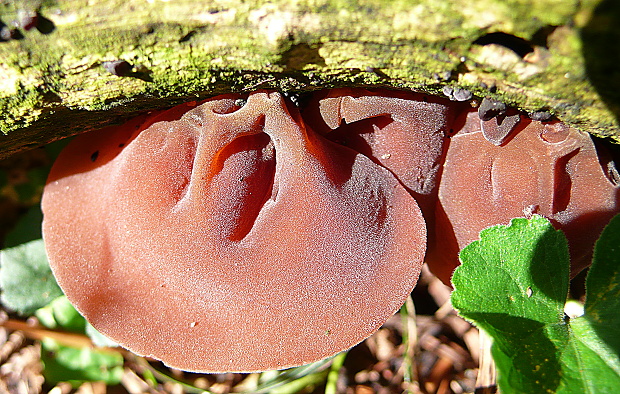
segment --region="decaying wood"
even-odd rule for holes
[[[442,94],[455,87],[471,92],[476,100],[489,95],[528,112],[545,111],[594,134],[620,139],[615,109],[620,108],[614,63],[618,55],[620,16],[614,1],[507,0],[412,0],[405,2],[366,0],[353,2],[336,0],[210,1],[178,0],[100,0],[18,1],[0,0],[0,131],[0,157],[73,134],[119,122],[138,113],[227,92],[251,91],[265,87],[291,93],[335,86],[380,86]],[[452,97],[468,98],[466,91]]]

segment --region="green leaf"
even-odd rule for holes
[[[0,288],[2,292],[1,299],[3,304],[9,308],[21,314],[32,314],[35,310],[44,306],[63,293],[53,276],[47,260],[43,240],[40,239],[0,251]]]
[[[73,306],[69,301],[66,296],[63,295],[55,299],[47,305],[39,309],[35,312],[35,316],[39,319],[40,323],[45,326],[52,329],[57,329],[61,328],[68,331],[83,333],[85,332],[86,325],[86,321]]]
[[[555,230],[547,220],[535,215],[532,219],[512,219],[510,226],[495,226],[481,232],[480,240],[469,245],[459,254],[463,264],[454,272],[452,302],[461,315],[489,333],[494,341],[492,352],[498,371],[498,383],[503,393],[607,393],[620,386],[620,361],[616,345],[620,334],[618,326],[618,253],[613,251],[620,242],[619,221],[606,229],[597,247],[595,262],[588,280],[588,289],[585,315],[571,320],[563,314],[569,283],[569,257],[566,239],[560,231]]]
[[[51,339],[44,339],[42,343],[41,359],[44,365],[44,375],[47,383],[53,383],[69,381],[75,386],[85,381],[102,381],[109,385],[114,385],[119,383],[123,374],[123,356],[118,352],[105,349],[79,348],[64,346]]]
[[[55,329],[61,328],[70,331],[81,333],[85,333],[91,340],[95,346],[104,347],[118,347],[117,343],[111,340],[99,332],[75,309],[65,295],[57,298],[44,307],[37,310],[35,314],[41,324],[48,328]]]
[[[48,382],[68,381],[76,386],[85,381],[104,381],[110,384],[117,384],[122,376],[123,357],[118,353],[103,349],[91,348],[80,348],[62,345],[51,339],[44,339],[42,343],[42,359],[44,366],[44,374]],[[34,312],[41,324],[49,328],[66,330],[81,333],[85,333],[90,337],[95,346],[118,346],[98,332],[83,318],[64,295],[54,300],[46,306]]]
[[[593,262],[586,280],[586,301],[585,305],[586,313],[590,318],[592,326],[599,336],[606,341],[616,354],[620,354],[620,215],[612,219],[601,235],[595,247]]]
[[[91,324],[87,322],[86,324],[85,333],[88,335],[95,346],[104,347],[119,347],[119,345],[114,341],[102,334],[94,328]]]

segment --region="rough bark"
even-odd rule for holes
[[[0,1],[0,19],[4,41],[0,43],[0,141],[0,156],[121,121],[138,113],[226,92],[250,91],[265,87],[291,93],[336,86],[383,86],[442,94],[446,85],[469,90],[475,100],[488,95],[529,112],[547,110],[562,120],[595,134],[620,140],[618,128],[620,73],[615,65],[620,56],[619,9],[614,0],[412,0],[408,1],[288,0],[258,1],[226,0],[210,1],[180,0],[112,0]],[[34,28],[27,28],[33,12],[39,13]],[[114,60],[130,63],[113,70]]]

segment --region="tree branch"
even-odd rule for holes
[[[556,114],[560,119],[595,134],[620,139],[615,109],[620,108],[616,91],[620,91],[613,62],[618,56],[620,9],[610,0],[597,5],[597,0],[486,0],[474,2],[463,0],[413,0],[409,2],[322,0],[311,1],[281,0],[254,2],[238,0],[201,1],[187,0],[65,0],[36,2],[23,0],[10,2],[0,0],[0,18],[4,42],[0,42],[0,131],[0,156],[74,134],[117,123],[138,113],[222,93],[270,88],[285,91],[305,91],[336,86],[379,86],[422,91],[441,95],[445,85],[469,90],[476,98],[491,96],[529,112],[544,110]]]

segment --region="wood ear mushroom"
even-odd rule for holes
[[[372,334],[400,307],[415,285],[424,260],[446,284],[458,262],[458,251],[489,225],[506,223],[513,217],[540,213],[566,232],[569,239],[574,273],[589,264],[593,243],[608,220],[618,211],[618,178],[612,163],[587,135],[559,123],[540,123],[512,113],[506,126],[488,125],[468,105],[418,93],[359,89],[337,89],[314,93],[300,109],[278,92],[260,91],[245,95],[223,95],[198,103],[189,103],[135,119],[127,124],[77,136],[60,155],[50,174],[43,198],[44,236],[51,265],[61,287],[80,312],[101,332],[138,354],[151,356],[181,370],[208,372],[246,372],[285,368],[310,363],[349,348]]]
[[[305,126],[294,107],[289,107],[278,92],[251,93],[243,107],[237,106],[236,96],[220,96],[194,107],[185,105],[132,124],[77,137],[59,157],[51,173],[43,201],[45,240],[52,267],[61,287],[80,312],[101,332],[138,354],[151,356],[181,370],[214,372],[271,370],[299,365],[325,358],[352,346],[369,336],[400,307],[417,281],[426,248],[426,228],[417,202],[388,170],[358,152],[329,141]]]

